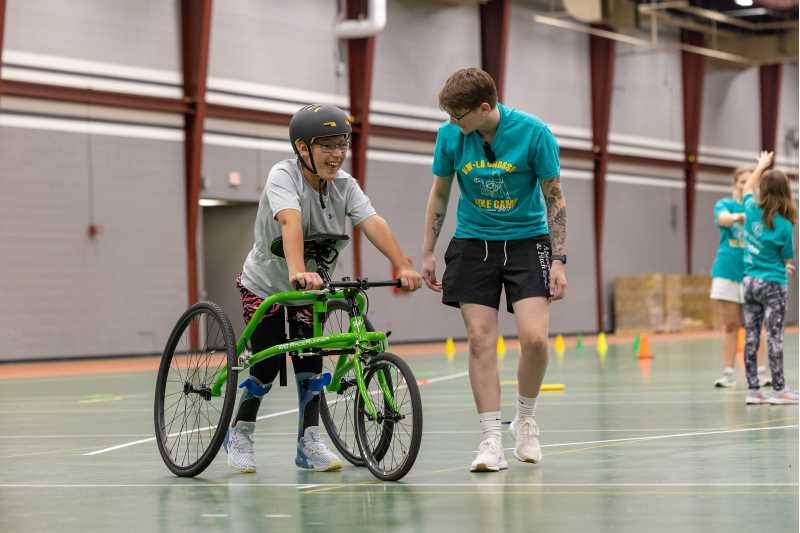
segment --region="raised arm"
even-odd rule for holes
[[[559,176],[549,180],[542,181],[541,185],[543,197],[545,201],[553,256],[564,256],[566,252],[567,224],[566,202],[561,187]],[[550,292],[553,300],[558,300],[564,297],[567,283],[563,262],[554,258],[550,273]]]
[[[774,152],[762,151],[761,150],[756,167],[747,180],[743,188],[743,194],[754,194],[754,191],[758,189],[760,179],[763,172],[771,166],[773,160]]]
[[[426,207],[425,225],[423,231],[423,260],[422,277],[428,287],[437,292],[441,292],[442,288],[441,282],[437,280],[436,274],[434,250],[445,219],[451,190],[453,177],[445,177],[435,176]]]

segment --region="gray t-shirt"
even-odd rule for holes
[[[346,218],[355,226],[376,213],[368,198],[360,188],[355,178],[340,169],[334,180],[328,182],[323,197],[325,208],[320,205],[319,192],[313,189],[304,178],[299,160],[295,158],[278,162],[271,169],[260,199],[254,228],[255,242],[244,263],[241,279],[243,286],[260,297],[265,298],[278,292],[293,290],[288,279],[288,266],[285,259],[271,254],[270,246],[274,239],[282,236],[280,227],[274,216],[284,209],[294,209],[301,213],[303,236],[317,234],[347,234]],[[306,263],[307,271],[314,271],[313,260]],[[335,263],[330,270],[331,275],[335,269]]]

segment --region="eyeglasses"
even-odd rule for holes
[[[483,150],[486,157],[490,163],[495,163],[496,161],[496,156],[488,142],[484,140],[483,146]]]
[[[459,121],[465,117],[467,115],[473,111],[470,109],[458,116],[450,113],[448,111],[448,114],[452,120]]]
[[[326,154],[331,154],[337,150],[341,150],[343,152],[347,152],[352,144],[348,141],[336,143],[324,143],[318,142],[314,144],[320,147],[321,151]]]

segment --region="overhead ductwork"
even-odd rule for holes
[[[535,14],[534,21],[541,23],[593,34],[639,46],[651,48],[678,48],[736,65],[745,66],[796,61],[798,54],[797,0],[755,0],[755,6],[745,7],[751,0],[674,0],[659,2],[637,2],[633,0],[563,0],[567,17],[554,17],[548,14]],[[702,36],[702,44],[689,45],[676,39],[676,29],[695,32]]]

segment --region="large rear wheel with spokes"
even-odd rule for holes
[[[231,323],[220,306],[210,302],[199,302],[188,309],[177,322],[165,346],[157,378],[154,411],[155,432],[159,451],[167,467],[178,476],[190,477],[198,475],[213,461],[224,439],[233,411],[236,398],[237,372],[233,369],[236,365],[236,343]],[[218,396],[212,396],[211,388],[217,375],[227,368],[227,380]]]
[[[366,369],[365,376],[366,388],[376,410],[376,416],[372,416],[367,410],[362,395],[356,395],[356,433],[362,457],[370,471],[380,479],[388,481],[398,480],[405,476],[414,464],[419,450],[422,434],[422,408],[420,394],[416,380],[408,364],[396,354],[382,353],[372,358]]]

